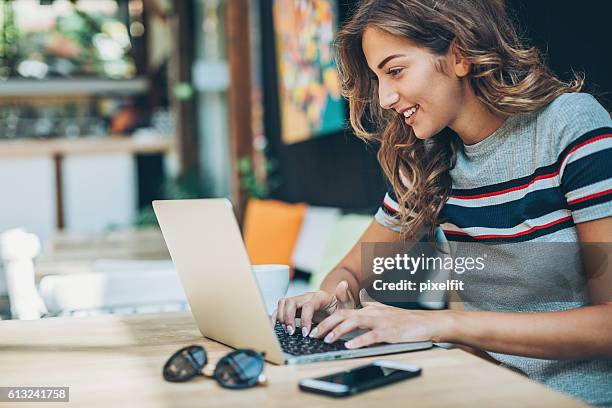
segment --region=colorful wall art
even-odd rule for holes
[[[274,0],[273,11],[277,66],[282,137],[283,143],[290,144],[330,134],[339,131],[345,127],[345,104],[340,93],[340,86],[333,46],[333,42],[337,31],[337,2],[329,0]]]

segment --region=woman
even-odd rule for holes
[[[374,220],[356,245],[326,278],[318,291],[280,300],[274,316],[292,334],[295,330],[295,316],[299,310],[303,334],[333,342],[356,327],[370,330],[345,344],[352,349],[379,342],[432,341],[457,343],[487,351],[493,358],[549,386],[593,404],[612,407],[612,311],[609,280],[589,287],[591,295],[566,302],[536,302],[538,294],[559,289],[527,284],[528,292],[517,296],[512,281],[502,274],[488,278],[509,291],[504,294],[505,308],[497,308],[484,296],[493,293],[500,297],[493,284],[478,287],[486,300],[465,305],[467,310],[419,311],[362,301],[362,308],[356,308],[363,276],[360,248],[362,242],[393,242],[418,238],[423,229],[432,231],[440,224],[448,241],[522,243],[575,242],[612,242],[612,122],[609,115],[590,95],[578,93],[583,83],[579,76],[571,84],[560,81],[546,67],[536,49],[523,47],[500,2],[488,0],[364,0],[338,36],[339,63],[345,96],[349,99],[351,127],[362,139],[380,141],[379,161],[392,186]],[[540,254],[541,270],[525,272],[549,282],[557,276],[553,251]],[[501,262],[510,267],[521,261],[521,254],[504,253]],[[311,330],[315,313],[325,319]],[[526,283],[529,276],[513,276]]]

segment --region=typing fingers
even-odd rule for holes
[[[302,335],[307,336],[311,329],[312,323],[312,319],[314,314],[315,308],[312,302],[308,302],[302,306],[301,311],[301,319]]]
[[[325,343],[331,343],[336,341],[346,334],[358,328],[364,328],[368,327],[368,317],[362,315],[358,313],[353,313],[334,328],[328,333],[324,339]]]
[[[295,319],[297,308],[296,300],[293,298],[291,298],[286,300],[284,304],[284,322],[286,326],[286,331],[291,335],[294,333],[296,325],[295,324]]]
[[[310,336],[316,338],[321,338],[327,335],[329,331],[336,327],[339,324],[347,318],[350,314],[356,311],[352,309],[337,309],[336,311],[322,321],[311,331]]]
[[[376,331],[372,330],[361,335],[356,337],[345,343],[345,346],[350,349],[359,348],[369,346],[373,344],[381,342],[378,335]]]
[[[278,301],[276,311],[276,320],[280,323],[281,323],[282,328],[286,330],[286,327],[284,319],[284,314],[286,298],[282,298]]]

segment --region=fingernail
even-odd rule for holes
[[[293,335],[295,330],[294,329],[291,325],[288,325],[287,327],[287,331],[289,335]]]
[[[309,331],[307,327],[303,327],[302,329],[302,333],[303,337],[309,336],[308,335]]]
[[[355,345],[351,342],[353,341],[348,341],[344,343],[344,345],[346,348],[350,348],[349,349],[353,347]]]
[[[333,339],[333,336],[334,338],[333,332],[331,332],[324,338],[324,342],[327,343],[331,343]]]
[[[314,328],[313,328],[309,335],[309,337],[314,338],[316,337],[318,331],[316,327]]]

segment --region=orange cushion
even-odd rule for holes
[[[291,265],[291,256],[300,231],[307,204],[290,204],[275,200],[265,200],[251,199],[247,205],[244,222],[243,234],[246,248],[252,264],[284,264]],[[293,278],[293,266],[290,274]]]

